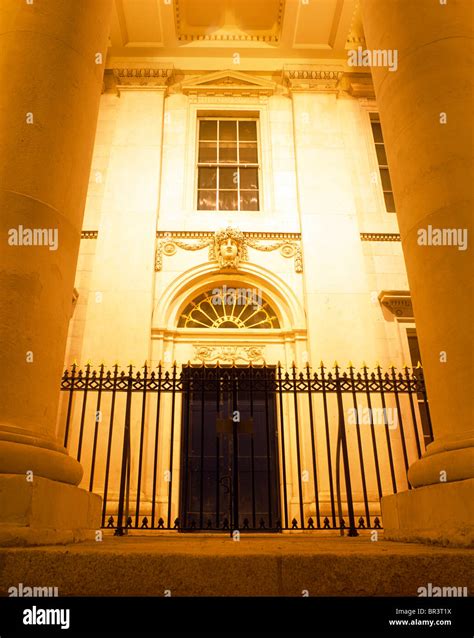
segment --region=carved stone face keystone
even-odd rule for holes
[[[214,253],[215,257],[218,261],[221,268],[238,268],[241,261],[245,259],[244,235],[239,230],[228,227],[224,230],[219,231],[215,233],[214,242]]]
[[[234,260],[238,253],[238,248],[237,243],[230,237],[220,244],[220,253],[222,257],[225,261]]]

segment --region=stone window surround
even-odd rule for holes
[[[184,175],[185,210],[193,214],[214,213],[218,216],[239,214],[238,211],[203,211],[198,209],[196,196],[198,183],[197,156],[198,152],[198,134],[199,118],[209,116],[219,116],[238,119],[240,117],[256,118],[257,122],[257,134],[259,165],[259,211],[241,211],[247,215],[256,216],[260,218],[272,210],[273,190],[271,155],[267,150],[271,147],[266,99],[264,104],[251,104],[237,103],[233,97],[229,96],[221,103],[190,103],[188,107],[187,128],[188,143],[186,149],[186,157]]]

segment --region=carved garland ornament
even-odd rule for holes
[[[202,345],[196,344],[194,347],[194,359],[204,363],[218,362],[227,363],[235,363],[240,361],[245,363],[256,362],[264,362],[264,354],[265,346],[228,346]]]
[[[284,239],[271,244],[263,243],[262,239],[254,237],[252,233],[245,233],[231,227],[227,227],[212,234],[203,233],[204,237],[200,238],[198,232],[191,242],[182,241],[175,237],[173,233],[165,233],[166,239],[158,240],[155,257],[155,271],[162,271],[163,255],[170,256],[175,254],[177,248],[192,251],[196,251],[209,247],[208,260],[217,262],[221,270],[228,269],[238,269],[241,262],[248,261],[248,247],[265,252],[279,250],[281,255],[285,258],[294,258],[295,270],[298,274],[303,272],[302,253],[300,244],[292,239]],[[281,237],[285,237],[285,234],[277,234]]]

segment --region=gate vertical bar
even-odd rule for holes
[[[67,448],[69,431],[72,406],[74,388],[74,384],[76,367],[76,363],[73,363],[72,368],[71,377],[70,379],[71,383],[69,392],[67,413],[66,420],[66,424],[64,440],[64,447]]]
[[[343,403],[341,383],[341,379],[339,375],[339,368],[336,362],[335,366],[335,370],[337,393],[337,399],[339,419],[339,431],[338,435],[341,440],[344,468],[344,472],[349,522],[349,528],[348,537],[354,537],[359,535],[355,526],[355,521],[353,503],[351,480],[348,454],[346,433],[344,415]]]
[[[331,511],[333,524],[333,528],[336,528],[335,497],[334,496],[333,471],[332,466],[330,437],[328,413],[327,400],[327,394],[325,372],[324,374],[325,366],[321,360],[320,365],[322,386],[323,404],[325,426],[326,446],[328,466],[329,482],[331,502]]]
[[[409,464],[408,461],[408,457],[407,453],[403,420],[402,411],[400,406],[400,402],[398,388],[398,380],[396,375],[394,366],[391,366],[392,379],[393,389],[396,405],[397,411],[400,427],[400,434],[404,463],[405,471],[405,475],[408,471]],[[408,489],[412,489],[410,483],[407,481]]]
[[[278,361],[278,389],[280,413],[281,451],[282,459],[283,481],[284,514],[284,528],[288,529],[289,525],[288,506],[287,481],[286,466],[285,434],[284,433],[284,417],[283,394],[283,381],[281,371],[281,363]]]
[[[374,460],[376,472],[376,476],[379,498],[382,498],[382,491],[380,471],[377,446],[372,415],[373,413],[372,409],[372,405],[370,395],[370,387],[368,375],[367,370],[367,366],[363,362],[364,377],[367,401],[368,405],[369,412],[371,433],[372,447],[374,456]]]
[[[159,431],[160,421],[161,399],[162,367],[161,360],[158,366],[157,389],[156,417],[155,424],[154,452],[153,459],[153,472],[152,495],[151,523],[151,527],[153,530],[156,510],[156,490],[158,466],[158,449]]]
[[[95,423],[92,455],[91,470],[89,487],[89,491],[92,492],[93,490],[93,485],[95,469],[97,446],[98,432],[99,424],[102,420],[102,417],[100,409],[101,405],[102,385],[103,381],[104,366],[102,363],[100,367],[99,380],[99,385],[97,401],[96,406]]]
[[[359,463],[360,467],[363,491],[366,522],[367,527],[371,526],[366,479],[363,455],[362,442],[360,430],[359,413],[357,403],[354,374],[354,369],[352,363],[349,362],[351,391],[353,402],[353,406],[356,416],[355,422],[358,447]]]
[[[216,465],[215,469],[216,475],[216,529],[219,529],[220,525],[220,455],[220,440],[216,421]],[[216,419],[220,417],[221,387],[221,380],[219,375],[216,381]]]
[[[192,395],[193,390],[191,365],[189,360],[187,366],[182,368],[182,384],[183,394],[182,403],[184,407],[183,432],[182,440],[183,442],[183,453],[184,461],[181,480],[182,489],[180,521],[180,526],[183,531],[187,526],[188,491],[189,469],[189,453],[190,419]]]
[[[272,509],[271,486],[271,474],[270,451],[270,433],[269,416],[268,393],[268,376],[269,370],[265,365],[264,370],[264,385],[265,407],[265,424],[266,432],[267,464],[267,482],[268,502],[269,524],[269,528],[272,528]]]
[[[237,404],[237,381],[235,368],[232,368],[231,380],[232,384],[232,403],[233,407],[232,424],[233,446],[233,457],[232,480],[232,496],[233,508],[231,519],[231,535],[234,530],[239,530],[239,472],[238,427],[239,423],[238,421],[234,421],[233,416],[238,409]]]
[[[394,464],[389,430],[387,412],[384,390],[383,385],[383,377],[382,377],[380,365],[378,365],[377,368],[382,406],[384,418],[384,426],[386,438],[387,448],[389,459],[390,473],[391,471],[392,486],[395,494],[397,492],[397,488]]]
[[[111,411],[109,423],[109,427],[107,447],[105,474],[104,492],[102,512],[102,527],[106,526],[105,525],[106,509],[108,493],[109,476],[110,468],[111,450],[115,409],[116,392],[117,386],[118,366],[117,363],[114,367],[114,378],[112,390],[111,407]],[[110,372],[106,375],[109,376]]]
[[[173,473],[174,473],[173,463],[174,441],[175,413],[176,381],[177,365],[175,360],[173,364],[172,383],[172,395],[171,418],[170,448],[169,467],[169,476],[168,499],[167,524],[167,528],[171,529],[171,518],[172,496]]]
[[[204,495],[204,431],[205,409],[205,386],[204,382],[205,372],[204,363],[202,367],[203,376],[201,390],[201,413],[200,446],[200,495],[199,526],[201,530],[203,527],[203,517]]]
[[[79,439],[78,446],[77,459],[80,463],[81,458],[83,438],[86,408],[88,391],[89,380],[90,372],[90,366],[89,362],[86,366],[85,385],[83,397],[83,401],[81,414],[80,427]]]
[[[130,364],[129,369],[127,389],[126,408],[122,456],[121,474],[119,500],[117,523],[115,534],[117,536],[123,536],[124,532],[123,519],[124,515],[125,499],[126,486],[130,453],[130,427],[131,411],[132,389],[133,380],[132,373],[133,366]]]
[[[418,423],[415,412],[413,398],[412,394],[413,392],[412,387],[413,379],[410,377],[407,366],[405,366],[405,376],[407,383],[407,388],[409,399],[414,430],[416,443],[417,453],[419,459],[421,456],[421,451],[420,440],[418,430]],[[415,383],[417,382],[415,378]]]
[[[254,410],[253,404],[254,402],[253,398],[254,370],[255,370],[251,361],[250,366],[251,374],[249,386],[250,404],[250,417],[252,425],[252,433],[250,434],[251,454],[251,474],[252,496],[252,527],[256,529],[256,501],[255,478],[255,461],[254,438],[253,418]]]
[[[427,395],[423,369],[421,365],[419,365],[419,380],[422,386],[421,392],[423,397],[424,405],[426,412],[427,419],[430,437],[432,442],[434,437],[433,432],[431,419],[429,407],[428,399]]]
[[[310,422],[312,456],[312,460],[314,483],[315,500],[317,524],[317,527],[320,528],[320,514],[319,493],[317,472],[316,453],[316,442],[314,429],[313,406],[311,383],[312,383],[309,364],[307,362],[306,367],[308,395],[308,402]]]
[[[139,459],[137,483],[136,510],[135,513],[135,527],[137,527],[139,523],[140,502],[141,500],[140,493],[143,462],[143,451],[144,435],[145,423],[146,405],[147,391],[148,369],[146,361],[144,365],[144,374],[141,380],[143,385],[141,419],[140,432],[139,455]],[[140,375],[137,375],[137,380],[141,379]]]
[[[299,510],[301,521],[301,529],[305,529],[304,512],[302,481],[301,454],[300,443],[299,421],[297,389],[297,381],[295,364],[293,361],[292,369],[293,379],[292,377],[293,389],[294,405],[295,427],[297,454],[298,487],[299,501]]]

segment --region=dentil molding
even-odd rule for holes
[[[318,65],[311,65],[292,64],[284,66],[283,73],[283,77],[284,81],[292,92],[303,91],[336,92],[339,90],[339,83],[344,73],[344,67],[338,64]]]
[[[113,68],[113,75],[116,83],[116,87],[118,92],[126,90],[150,90],[165,89],[172,81],[174,70],[173,66],[153,66],[155,67],[137,68]]]
[[[414,315],[412,304],[411,295],[409,291],[388,291],[382,290],[378,296],[378,298],[381,304],[390,310],[396,318],[413,319]]]

